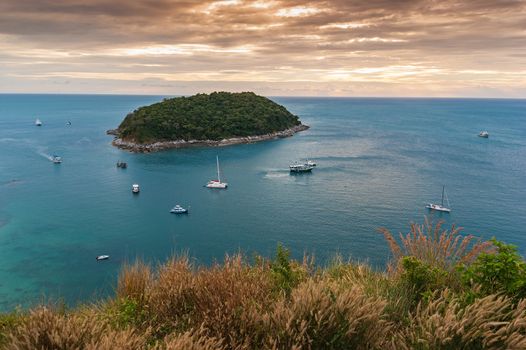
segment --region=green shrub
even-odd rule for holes
[[[400,277],[401,283],[407,285],[408,289],[413,291],[412,300],[415,304],[422,299],[428,297],[430,293],[447,287],[448,272],[440,268],[427,264],[412,256],[406,256],[401,259],[401,266],[403,267],[403,271]]]
[[[280,291],[284,291],[286,295],[289,295],[293,288],[298,285],[305,276],[305,272],[301,270],[298,265],[294,266],[291,262],[289,250],[285,248],[279,243],[277,247],[276,255],[270,264],[271,274],[275,282],[276,288]]]
[[[147,313],[136,300],[129,298],[121,298],[116,301],[115,304],[110,307],[109,315],[110,321],[113,327],[120,329],[125,329],[131,326],[134,327],[141,327],[145,321],[147,316]]]
[[[497,251],[490,253],[484,253],[479,256],[472,265],[461,267],[463,281],[468,287],[479,286],[477,294],[487,295],[495,293],[504,293],[509,296],[518,299],[526,297],[526,264],[518,253],[516,246],[503,243],[494,238],[491,240]]]

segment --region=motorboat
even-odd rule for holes
[[[140,191],[140,189],[139,184],[133,184],[132,187],[132,192],[135,193],[139,193]]]
[[[443,212],[447,212],[447,213],[451,212],[449,201],[445,192],[445,186],[443,186],[442,197],[441,204],[436,204],[430,203],[426,205],[426,208],[430,210],[438,211]],[[444,199],[445,197],[448,205],[448,207],[444,206]]]
[[[309,165],[306,163],[302,164],[298,163],[294,163],[294,164],[289,165],[290,172],[293,173],[298,173],[311,172],[314,167],[315,166]]]
[[[127,163],[125,162],[118,161],[116,165],[118,169],[119,168],[126,169],[127,167]]]
[[[54,155],[53,155],[51,160],[52,160],[53,163],[58,164],[62,163],[62,158],[60,156]]]
[[[485,138],[489,138],[489,132],[487,131],[482,131],[477,135],[480,137]]]
[[[221,177],[219,163],[218,156],[216,156],[217,174],[217,180],[211,180],[205,185],[207,188],[220,189],[225,189],[228,187],[228,183],[224,182],[221,181]]]
[[[177,214],[188,214],[188,209],[183,207],[179,205],[175,205],[170,211],[170,213]]]
[[[42,124],[41,120],[37,118],[35,121],[35,125],[38,126],[42,126]]]
[[[99,261],[103,260],[107,260],[111,257],[108,255],[100,255],[96,257],[96,260]]]

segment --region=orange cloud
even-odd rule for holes
[[[52,81],[68,80],[68,89],[76,92],[189,93],[213,89],[250,89],[266,94],[302,95],[421,95],[444,96],[481,95],[525,97],[526,85],[523,63],[526,56],[526,2],[511,0],[479,1],[446,0],[439,2],[428,0],[405,1],[377,0],[363,1],[341,0],[302,1],[298,0],[251,1],[247,0],[113,0],[2,0],[0,7],[0,92],[60,92]]]

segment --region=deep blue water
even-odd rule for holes
[[[221,148],[176,150],[150,154],[131,154],[112,147],[105,131],[118,125],[125,115],[139,106],[159,101],[162,96],[4,95],[0,95],[0,310],[19,304],[27,306],[45,297],[62,298],[69,303],[106,295],[112,291],[121,264],[139,257],[151,261],[161,261],[175,252],[187,252],[199,262],[206,264],[238,251],[271,255],[279,241],[289,248],[296,258],[311,252],[321,265],[336,253],[382,266],[388,258],[388,250],[376,229],[382,225],[394,231],[407,231],[409,221],[423,222],[426,202],[439,200],[444,183],[453,209],[452,214],[435,216],[465,227],[465,232],[486,238],[493,236],[519,246],[522,255],[526,249],[526,100],[273,98],[300,117],[311,129],[287,139]],[[225,191],[208,190],[202,186],[215,175],[215,154],[220,156],[223,172],[231,186]],[[287,170],[290,161],[307,157],[317,161],[318,166],[311,175],[291,176]],[[190,215],[182,217],[169,214],[169,209],[176,203],[192,206]],[[54,153],[63,156],[64,163],[56,166],[45,157]],[[100,254],[111,254],[111,260],[97,263],[94,258]],[[132,196],[131,183],[141,184],[142,193]],[[128,170],[116,169],[117,160],[128,161]],[[489,130],[490,139],[476,137],[479,130]],[[33,124],[37,116],[45,124],[39,128]]]

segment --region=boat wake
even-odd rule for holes
[[[272,170],[263,172],[264,174],[264,178],[273,179],[280,178],[284,178],[289,176],[289,172],[288,170],[276,169],[274,170]]]
[[[38,147],[37,150],[37,154],[38,154],[43,157],[52,162],[53,160],[53,156],[46,153],[46,148],[42,147]]]

